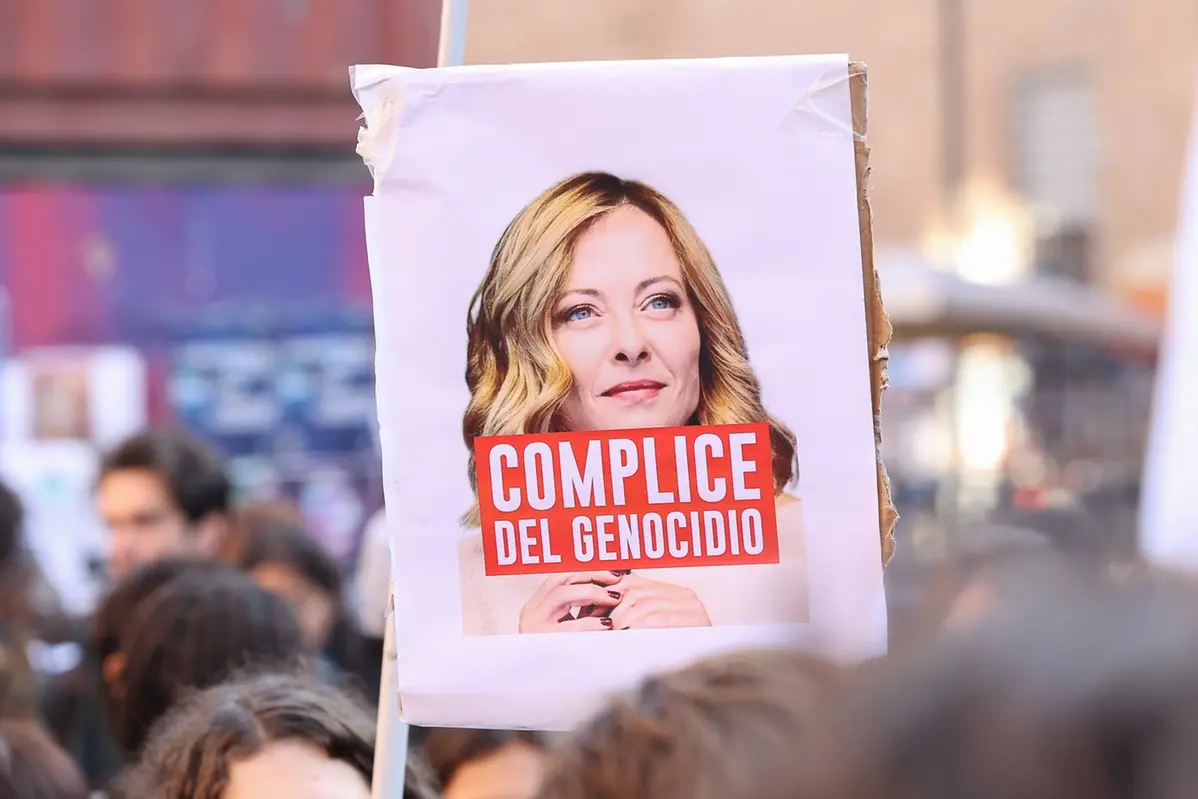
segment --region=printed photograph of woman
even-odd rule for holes
[[[795,436],[783,422],[768,415],[731,299],[710,252],[678,206],[648,185],[601,172],[574,175],[543,192],[518,214],[501,237],[469,310],[466,379],[471,397],[462,422],[465,444],[472,453],[475,437],[577,431],[758,423],[769,424],[780,558],[777,564],[647,569],[548,575],[485,575],[478,503],[464,513],[459,558],[465,635],[493,635],[806,622],[809,612],[802,502],[797,496],[798,462]],[[469,477],[477,499],[476,467],[471,453]]]

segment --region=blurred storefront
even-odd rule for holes
[[[348,65],[367,61],[429,66],[436,58],[440,0],[291,0],[263,5],[236,2],[84,4],[62,0],[20,0],[0,7],[0,282],[8,295],[3,320],[3,469],[32,505],[32,543],[59,584],[81,587],[72,604],[87,605],[87,561],[94,561],[101,539],[89,506],[97,451],[149,421],[184,424],[228,454],[241,498],[294,499],[336,555],[352,560],[361,527],[381,502],[373,401],[373,337],[361,207],[370,181],[354,151],[358,110],[349,92]]]

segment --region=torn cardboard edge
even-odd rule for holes
[[[857,191],[867,338],[877,477],[881,554],[883,566],[890,562],[894,549],[894,530],[899,516],[892,500],[891,486],[881,453],[881,398],[888,385],[888,348],[892,335],[892,326],[883,304],[873,255],[872,212],[869,199],[870,149],[867,142],[868,124],[868,70],[864,63],[850,61],[848,68],[856,168]]]

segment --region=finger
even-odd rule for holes
[[[590,618],[583,618],[559,624],[554,628],[554,632],[571,632],[604,631],[611,629],[611,620],[607,618],[592,617]]]
[[[610,607],[615,605],[620,601],[621,595],[602,586],[597,586],[589,583],[576,585],[567,584],[554,589],[545,599],[546,603],[550,605],[550,615],[560,615],[561,611],[577,606],[595,605],[605,607]]]
[[[554,574],[545,579],[529,599],[529,604],[540,601],[550,592],[561,585],[566,583],[572,575],[568,574]]]
[[[628,575],[628,571],[594,571],[569,574],[564,582],[572,584],[592,583],[600,585],[612,585]]]
[[[642,620],[651,613],[667,610],[671,607],[670,603],[664,599],[654,598],[639,601],[634,604],[626,604],[622,601],[610,614],[613,624],[613,629],[620,630],[639,625]]]
[[[626,603],[632,605],[652,599],[658,599],[667,600],[676,598],[677,588],[674,586],[660,583],[644,582],[628,585],[622,582],[611,586],[611,590],[616,590],[622,594]]]

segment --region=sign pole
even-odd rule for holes
[[[440,38],[438,52],[438,67],[463,65],[466,42],[467,19],[469,12],[469,0],[443,0]]]
[[[381,685],[380,685],[378,726],[376,735],[372,790],[372,799],[399,799],[403,796],[406,773],[409,737],[409,726],[400,719],[399,710],[397,676],[397,652],[394,629],[394,595],[391,589],[385,622]]]
[[[382,668],[373,775],[372,799],[401,799],[404,791],[409,741],[409,726],[400,719],[398,695],[397,658],[394,624],[395,620],[394,593],[392,584],[385,623]],[[464,61],[469,0],[442,0],[442,13],[438,53],[438,67],[461,65]]]

